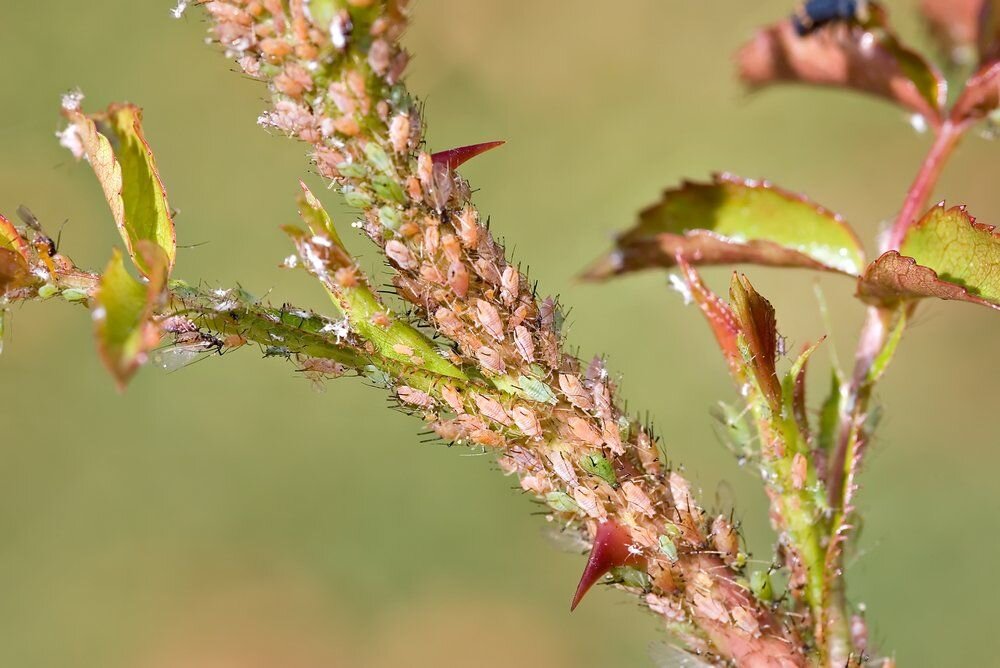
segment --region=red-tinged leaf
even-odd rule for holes
[[[166,193],[141,126],[141,110],[134,105],[116,104],[109,107],[104,113],[87,116],[76,109],[64,109],[64,114],[70,122],[81,147],[101,185],[117,226],[133,261],[143,275],[149,277],[156,268],[146,265],[143,255],[137,249],[139,240],[149,241],[160,247],[167,260],[167,273],[172,269],[176,254],[176,236]]]
[[[730,297],[733,311],[739,326],[750,357],[748,361],[760,388],[774,410],[779,412],[782,398],[780,382],[776,370],[778,334],[774,307],[754,289],[745,275],[734,272],[730,288]]]
[[[17,252],[27,261],[29,256],[29,248],[27,242],[9,220],[0,214],[0,247]]]
[[[858,296],[869,303],[882,304],[891,304],[903,299],[916,299],[932,297],[944,300],[955,300],[971,302],[1000,310],[1000,303],[993,303],[972,294],[966,289],[954,283],[942,280],[934,270],[918,264],[913,258],[900,255],[898,251],[889,251],[878,258],[867,270],[859,282]]]
[[[432,154],[432,162],[446,167],[450,170],[454,170],[471,159],[501,145],[505,144],[505,141],[493,141],[477,144],[459,147],[439,152]]]
[[[922,0],[920,6],[930,32],[943,51],[954,63],[969,64],[975,60],[975,50],[978,37],[980,16],[984,0]]]
[[[600,524],[597,530],[592,550],[571,604],[571,611],[575,609],[590,588],[615,567],[630,566],[644,569],[647,561],[640,555],[633,554],[628,550],[632,540],[630,532],[612,520]]]
[[[149,351],[159,343],[160,329],[152,317],[163,296],[167,277],[167,258],[161,249],[150,241],[138,240],[136,250],[143,255],[144,266],[149,267],[151,273],[145,283],[135,279],[126,270],[120,253],[116,248],[101,278],[94,298],[92,314],[99,354],[105,366],[113,376],[120,391],[124,389],[131,377],[147,359]]]
[[[832,271],[858,276],[865,265],[864,253],[854,232],[840,217],[798,195],[780,189],[766,182],[751,181],[724,174],[715,176],[711,183],[685,183],[679,188],[666,191],[659,203],[640,212],[638,225],[618,236],[615,250],[599,260],[584,273],[585,279],[596,280],[652,267],[674,267],[678,256],[695,265],[748,263],[786,267],[798,267]]]
[[[677,261],[683,275],[684,287],[686,291],[685,297],[698,305],[713,332],[719,346],[734,371],[742,366],[742,358],[738,344],[740,328],[735,316],[729,306],[703,283],[699,275],[690,264],[685,261],[683,257],[678,256]]]
[[[986,65],[970,78],[951,112],[951,117],[954,122],[959,123],[981,120],[1000,107],[1000,59]]]
[[[837,25],[822,29],[806,36],[799,36],[790,21],[784,21],[761,30],[738,54],[737,59],[743,80],[755,89],[781,82],[807,84],[845,88],[881,97],[922,115],[935,125],[940,123],[946,96],[946,86],[938,71],[917,53],[902,45],[884,22],[885,13],[874,3],[873,19],[866,27]]]

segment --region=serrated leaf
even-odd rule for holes
[[[126,271],[121,253],[115,248],[95,293],[92,313],[99,354],[105,366],[113,376],[119,389],[123,390],[132,376],[146,360],[149,352],[159,341],[160,329],[153,319],[154,311],[163,294],[166,283],[167,260],[161,248],[146,240],[139,240],[136,245],[137,251],[142,254],[144,264],[151,271],[146,283],[136,280]]]
[[[889,250],[868,267],[858,286],[858,296],[871,303],[892,304],[900,300],[933,297],[946,300],[968,301],[1000,310],[1000,236],[993,227],[978,223],[961,207],[945,208],[943,204],[935,207],[907,232],[899,252]]]
[[[745,275],[734,272],[730,287],[730,297],[732,309],[740,328],[740,339],[744,341],[749,352],[749,358],[745,361],[751,369],[762,392],[775,412],[780,411],[781,399],[781,388],[776,369],[778,334],[774,307],[754,289]]]
[[[857,276],[865,265],[864,254],[856,235],[840,217],[806,199],[762,182],[744,180],[728,175],[716,175],[711,183],[685,183],[679,188],[666,191],[660,202],[640,212],[638,225],[617,237],[615,251],[599,261],[584,274],[586,278],[597,280],[645,268],[675,266],[678,254],[690,264],[729,264],[744,263],[828,270]]]
[[[744,366],[739,348],[740,326],[730,306],[704,285],[698,273],[679,254],[678,262],[684,277],[684,282],[689,294],[689,299],[697,305],[705,317],[731,369],[735,373]]]
[[[953,108],[951,114],[952,121],[957,123],[977,121],[985,118],[1000,107],[1000,61],[995,61],[986,65],[970,78]]]
[[[167,274],[172,270],[176,255],[176,237],[166,193],[141,126],[141,109],[131,104],[114,104],[103,113],[87,116],[75,109],[64,109],[64,113],[74,128],[86,157],[101,185],[119,231],[133,261],[143,275],[149,277],[159,268],[149,266],[138,248],[140,240],[150,242],[159,247],[167,260]]]
[[[789,19],[762,29],[736,55],[742,79],[754,89],[778,83],[797,83],[844,88],[881,97],[922,115],[934,124],[939,124],[946,98],[946,84],[938,71],[919,54],[901,44],[887,24],[884,10],[875,3],[871,3],[872,17],[865,26],[834,26],[800,37]]]

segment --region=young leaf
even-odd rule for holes
[[[800,37],[789,20],[762,29],[738,54],[737,59],[742,79],[754,89],[781,82],[798,83],[846,88],[884,98],[923,116],[936,125],[940,123],[946,96],[946,84],[936,69],[917,53],[902,45],[885,22],[885,11],[872,2],[872,19],[864,26],[835,26]]]
[[[858,293],[861,298],[870,302],[891,304],[900,300],[928,297],[972,302],[1000,310],[1000,234],[995,233],[993,227],[978,223],[961,207],[946,208],[941,204],[935,207],[908,231],[899,252],[888,251],[869,266],[859,283]]]
[[[730,288],[730,296],[732,308],[740,327],[742,338],[749,352],[749,363],[761,390],[775,412],[779,412],[782,398],[780,382],[777,376],[776,369],[778,335],[774,307],[754,289],[745,275],[734,272]]]
[[[466,375],[459,368],[441,356],[439,350],[429,339],[382,304],[337,235],[329,216],[318,200],[302,183],[302,192],[298,200],[300,216],[310,228],[312,235],[294,227],[284,228],[294,243],[306,269],[321,282],[337,307],[350,324],[350,329],[375,346],[381,356],[440,375],[466,380]]]
[[[711,183],[685,183],[680,188],[666,191],[661,202],[640,212],[638,225],[619,236],[614,251],[594,264],[585,274],[585,278],[597,280],[650,267],[669,267],[675,264],[679,254],[690,264],[722,264],[745,263],[829,270],[857,276],[866,264],[860,243],[851,228],[838,216],[804,198],[779,189],[765,182],[747,181],[728,175],[716,175]]]
[[[114,378],[119,389],[123,391],[131,377],[146,360],[149,352],[159,341],[160,329],[153,319],[154,310],[162,297],[166,283],[167,260],[163,250],[149,241],[138,240],[136,247],[150,273],[145,284],[132,277],[125,268],[121,254],[116,248],[101,278],[94,299],[93,317],[99,354],[104,364]]]
[[[679,254],[677,260],[683,275],[689,301],[695,302],[705,317],[732,371],[737,372],[743,365],[742,356],[739,349],[740,326],[731,308],[702,282],[700,276]]]
[[[970,78],[953,108],[951,114],[952,121],[957,123],[972,122],[983,119],[1000,107],[1000,61],[995,61],[986,65]]]
[[[74,128],[83,150],[101,185],[117,226],[133,261],[142,274],[148,278],[158,269],[147,264],[143,254],[138,251],[139,242],[145,240],[153,243],[161,249],[167,261],[166,268],[168,275],[173,266],[176,254],[175,230],[165,192],[150,149],[141,129],[141,109],[131,104],[114,104],[103,113],[87,116],[76,109],[64,109],[64,113]]]

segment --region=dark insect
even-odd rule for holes
[[[17,213],[22,222],[35,232],[35,246],[41,252],[46,253],[48,257],[54,257],[58,252],[58,244],[49,237],[44,234],[37,217],[25,205],[20,205],[17,209]]]
[[[863,21],[867,19],[868,13],[868,0],[807,0],[791,18],[792,24],[799,36],[806,36],[828,24],[840,21],[846,22]]]

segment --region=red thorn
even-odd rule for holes
[[[493,141],[454,148],[432,154],[432,163],[446,166],[450,170],[454,170],[467,161],[487,151],[505,144],[505,141]]]
[[[645,568],[646,560],[642,556],[631,553],[628,548],[632,541],[629,531],[613,521],[609,520],[599,525],[592,550],[571,604],[571,612],[575,609],[591,587],[613,568],[621,566],[634,566]]]

